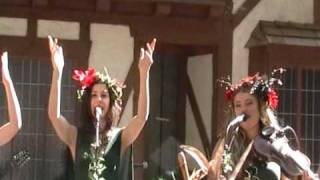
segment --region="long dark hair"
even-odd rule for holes
[[[106,123],[106,126],[104,130],[108,130],[109,129],[113,126],[117,126],[120,118],[120,114],[122,109],[121,106],[121,101],[120,99],[116,99],[114,95],[112,94],[113,92],[106,84],[100,81],[97,81],[91,86],[85,89],[81,101],[81,116],[80,120],[79,129],[80,130],[84,132],[93,133],[95,132],[94,122],[93,119],[95,119],[94,115],[92,114],[90,105],[91,101],[91,95],[93,86],[97,84],[105,84],[107,88],[109,94],[110,100],[109,108],[107,113],[105,117],[103,117]]]

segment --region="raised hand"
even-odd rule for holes
[[[12,81],[10,75],[8,68],[8,53],[6,52],[4,52],[1,57],[2,67],[2,81],[4,84]]]
[[[49,47],[51,55],[51,59],[53,68],[57,70],[58,70],[61,74],[64,66],[64,60],[63,51],[62,47],[58,45],[58,39],[56,38],[54,39],[50,36],[48,36],[49,43]]]
[[[149,71],[151,66],[153,62],[153,54],[156,42],[155,38],[151,43],[147,43],[146,46],[147,49],[141,48],[139,61],[138,65],[139,69],[139,81],[140,79],[139,88],[139,92],[138,103],[137,114],[131,121],[127,127],[123,130],[121,142],[122,143],[121,148],[121,153],[134,142],[139,135],[144,125],[148,118],[149,114],[150,101],[149,94]]]
[[[14,91],[14,86],[12,82],[8,68],[8,54],[9,53],[5,52],[1,55],[2,73],[2,79],[4,86],[7,98],[8,113],[9,121],[8,123],[0,127],[0,146],[7,143],[16,135],[22,124],[20,107],[15,90]]]
[[[151,43],[146,43],[146,49],[142,48],[140,49],[139,66],[140,71],[145,72],[147,72],[150,68],[153,62],[153,54],[155,47],[156,43],[156,39],[154,38]]]

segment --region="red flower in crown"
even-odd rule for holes
[[[278,105],[278,103],[279,101],[277,92],[273,89],[270,88],[268,92],[268,102],[270,107],[274,109],[276,109]]]
[[[91,68],[88,68],[88,70],[84,71],[76,69],[73,72],[73,76],[71,77],[75,80],[80,82],[81,89],[86,89],[86,88],[91,86],[96,80],[96,74],[95,69]]]
[[[231,101],[233,97],[233,90],[231,89],[227,89],[225,93],[225,97],[227,101]]]

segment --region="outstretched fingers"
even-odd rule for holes
[[[2,80],[3,82],[7,82],[11,81],[11,79],[8,67],[8,54],[5,50],[1,56],[1,62],[2,68],[1,66],[2,72],[1,72],[2,74]]]
[[[56,51],[61,49],[61,48],[58,44],[58,39],[56,38],[51,37],[53,36],[48,35],[49,45],[50,51],[52,54],[56,52]]]
[[[49,35],[48,38],[50,51],[51,49],[51,52],[54,45],[54,43],[52,37],[52,36]]]
[[[49,46],[50,51],[51,55],[51,59],[53,67],[56,69],[57,69],[62,72],[62,71],[64,64],[64,60],[62,47],[59,45],[58,44],[58,39],[56,38],[52,38],[52,36],[48,36]]]
[[[1,58],[2,66],[6,65],[7,67],[8,61],[8,54],[6,51],[2,53],[4,54],[1,55]]]
[[[153,39],[150,46],[152,50],[153,51],[154,51],[157,39],[155,38],[153,38]]]
[[[149,43],[146,43],[147,48],[149,53],[152,55],[153,51],[154,51],[156,43],[156,39],[154,38],[151,43],[147,42]]]
[[[145,52],[144,48],[140,48],[140,55],[139,59],[141,60],[144,59],[145,53]]]
[[[1,56],[2,73],[4,79],[4,76],[8,74],[8,54],[5,50]]]

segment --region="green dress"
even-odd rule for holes
[[[109,142],[106,147],[107,152],[104,156],[104,164],[106,168],[101,175],[107,180],[132,180],[134,176],[133,175],[133,171],[132,146],[129,146],[125,153],[120,158],[121,148],[121,141],[122,129],[118,128],[112,128],[112,135],[109,140]],[[74,167],[74,174],[75,180],[88,180],[88,173],[89,159],[84,157],[85,152],[90,152],[90,146],[94,139],[94,135],[89,136],[89,134],[78,131],[77,142],[76,155]]]

